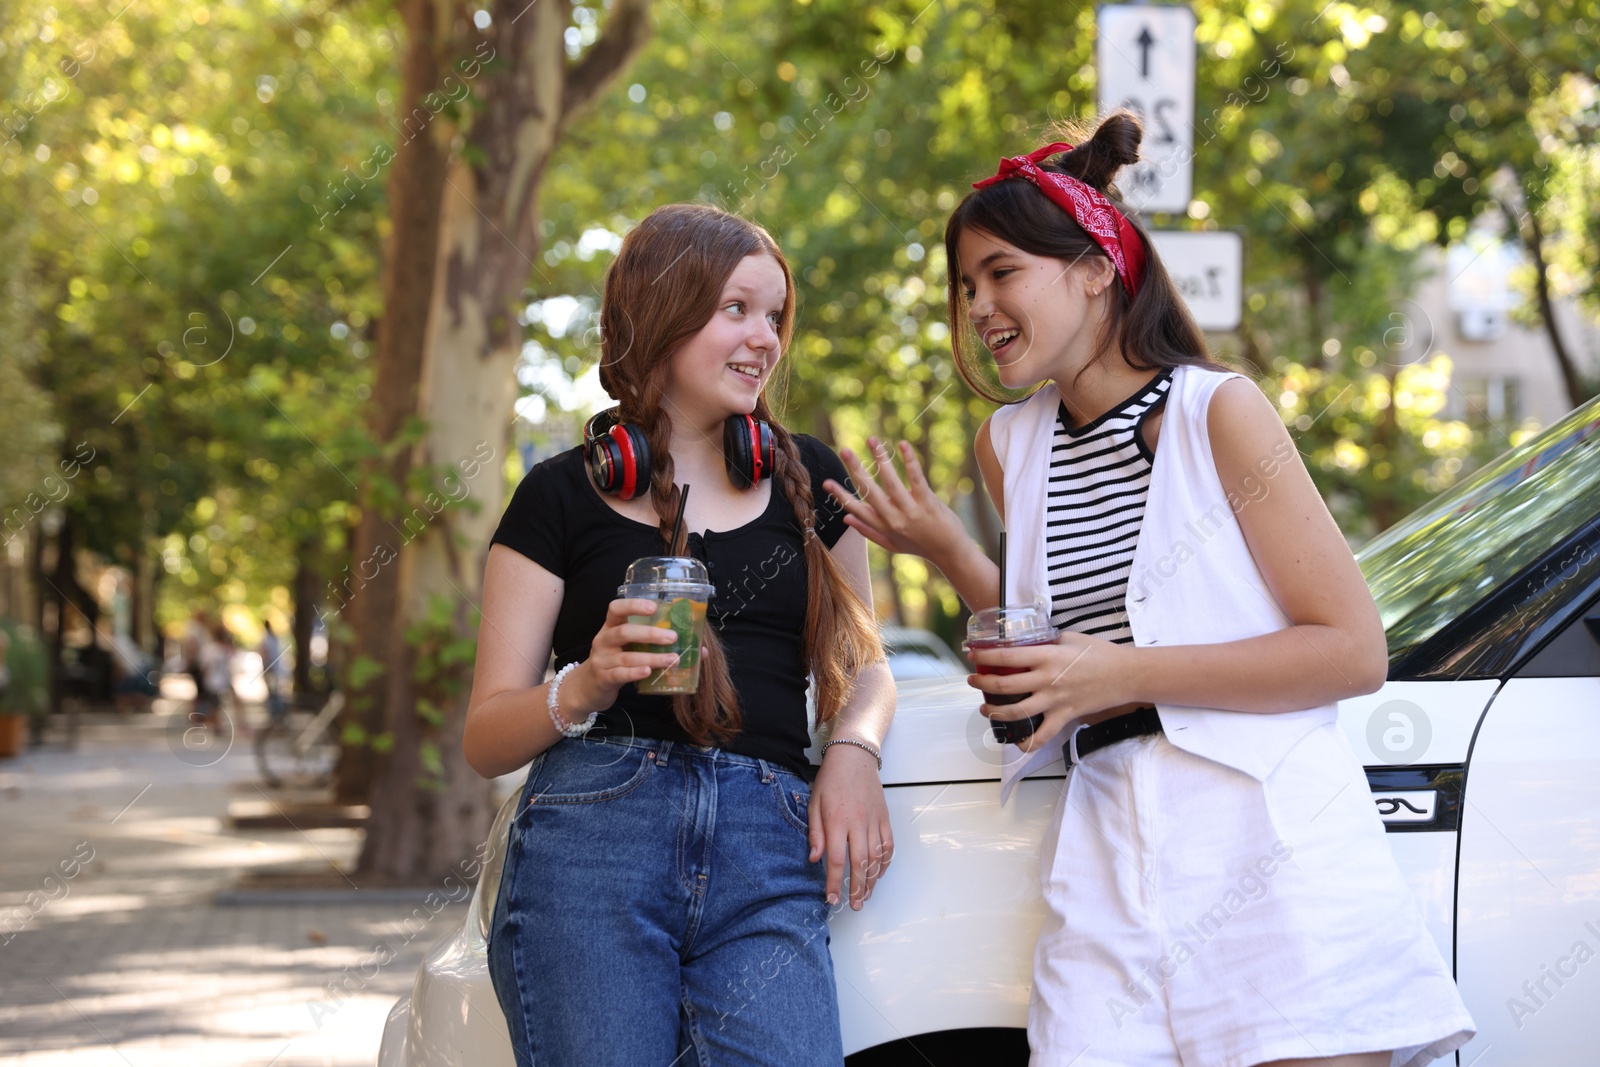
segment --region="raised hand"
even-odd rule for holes
[[[961,518],[931,490],[912,446],[904,440],[898,445],[906,475],[902,481],[886,446],[878,437],[869,437],[868,444],[877,464],[876,480],[850,448],[838,452],[856,486],[864,492],[860,498],[832,479],[824,481],[824,487],[846,511],[845,523],[861,532],[869,540],[890,551],[920,555],[940,565],[971,542]]]

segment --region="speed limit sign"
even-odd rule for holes
[[[1101,113],[1124,107],[1141,114],[1144,126],[1140,163],[1126,170],[1118,184],[1129,207],[1141,212],[1185,212],[1191,200],[1196,57],[1195,46],[1195,16],[1188,6],[1118,5],[1101,7],[1098,16],[1097,67]]]

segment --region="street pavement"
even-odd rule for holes
[[[75,750],[56,743],[0,762],[0,1064],[41,1067],[339,1067],[375,1064],[384,1018],[396,998],[407,991],[425,951],[465,919],[466,904],[451,904],[419,921],[417,902],[384,902],[351,888],[351,903],[218,905],[215,898],[255,868],[353,866],[360,832],[348,829],[234,831],[224,821],[232,797],[261,799],[252,757],[243,735],[231,748],[185,745],[181,702],[158,699],[155,713],[85,722]]]

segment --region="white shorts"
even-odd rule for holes
[[[1042,851],[1041,878],[1047,913],[1036,951],[1028,1030],[1034,1067],[1244,1067],[1271,1061],[1393,1050],[1392,1067],[1423,1065],[1470,1041],[1476,1027],[1393,859],[1361,766],[1337,723],[1308,733],[1266,782],[1179,749],[1159,733],[1098,749],[1072,770]]]

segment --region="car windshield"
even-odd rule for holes
[[[1364,546],[1356,557],[1380,609],[1391,657],[1415,647],[1600,513],[1600,399],[1585,405],[1443,494]]]

